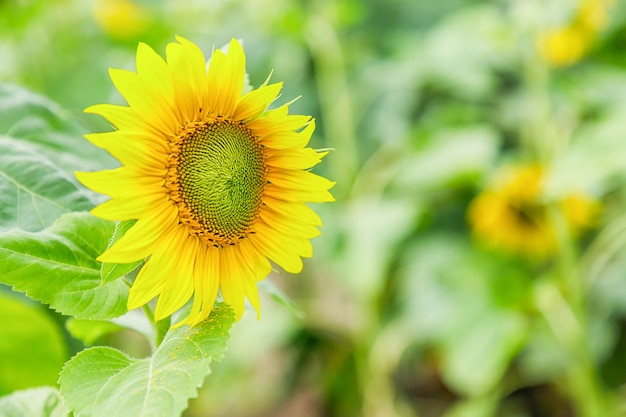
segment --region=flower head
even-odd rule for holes
[[[572,20],[565,25],[549,29],[541,33],[537,41],[538,50],[543,59],[550,65],[556,67],[570,65],[580,60],[588,51],[596,40],[601,29],[607,25],[608,17],[607,8],[612,0],[582,0]]]
[[[333,201],[328,191],[335,183],[309,172],[327,154],[306,147],[314,128],[314,121],[308,116],[288,115],[288,104],[271,110],[267,108],[278,96],[283,83],[267,84],[244,94],[245,56],[239,41],[231,40],[227,53],[216,49],[208,66],[200,49],[190,41],[177,36],[177,42],[167,45],[165,61],[144,43],[138,46],[136,72],[111,69],[110,74],[114,84],[127,101],[128,106],[102,104],[90,107],[85,111],[102,115],[118,129],[112,132],[87,135],[89,141],[109,152],[123,164],[120,168],[90,173],[77,173],[77,178],[88,187],[112,198],[91,211],[96,216],[112,220],[138,219],[133,227],[98,258],[101,262],[126,263],[147,259],[130,290],[128,309],[136,308],[157,297],[155,320],[169,316],[193,298],[190,315],[182,322],[193,325],[208,317],[219,290],[224,300],[232,306],[238,318],[244,313],[244,295],[259,313],[260,308],[256,282],[265,278],[271,270],[269,259],[293,274],[302,270],[301,258],[313,255],[309,239],[319,235],[320,219],[305,203]]]
[[[95,21],[101,28],[105,32],[114,39],[123,40],[131,39],[145,32],[148,28],[150,24],[149,10],[141,5],[130,0],[96,0],[93,6],[93,13]]]
[[[551,254],[557,249],[555,228],[549,215],[548,204],[542,199],[544,175],[544,168],[538,165],[522,165],[507,168],[497,173],[493,182],[471,202],[468,213],[469,221],[476,236],[494,248],[531,257],[542,258]],[[571,193],[555,204],[562,211],[571,233],[575,234],[591,225],[598,210],[598,203],[579,193]]]

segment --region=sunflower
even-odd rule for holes
[[[582,0],[579,5],[572,20],[565,25],[544,31],[539,36],[537,42],[539,53],[543,60],[553,67],[568,66],[580,60],[591,48],[598,37],[600,32],[608,23],[608,9],[613,0]]]
[[[497,173],[492,183],[470,203],[468,214],[468,218],[475,235],[490,246],[505,251],[535,258],[543,258],[554,253],[558,246],[554,226],[549,215],[549,206],[542,196],[545,174],[543,166],[531,164],[506,167]],[[586,195],[579,193],[570,193],[554,204],[563,214],[570,232],[575,235],[592,225],[599,208],[599,204]]]
[[[100,27],[105,32],[112,38],[118,40],[129,40],[146,32],[150,25],[150,10],[139,3],[136,3],[131,0],[96,0],[93,4],[93,16],[95,21]]]
[[[116,131],[85,135],[91,143],[106,150],[121,162],[122,166],[109,170],[76,173],[77,178],[90,189],[108,195],[110,199],[92,210],[94,216],[117,221],[136,219],[136,223],[97,259],[103,263],[129,263],[146,259],[130,290],[128,308],[137,308],[158,297],[154,311],[155,321],[168,317],[193,298],[189,316],[179,323],[194,325],[209,317],[219,290],[224,301],[232,306],[238,319],[242,317],[246,297],[259,315],[260,306],[256,282],[270,274],[272,261],[291,274],[302,270],[302,257],[312,256],[310,239],[319,235],[320,218],[305,203],[334,201],[329,190],[335,183],[308,171],[327,154],[306,147],[315,126],[310,116],[288,114],[288,104],[268,110],[282,88],[282,83],[265,84],[244,94],[245,56],[239,41],[231,40],[227,53],[215,49],[208,65],[202,52],[194,43],[177,36],[178,43],[167,44],[165,60],[143,42],[137,47],[136,72],[110,69],[111,79],[129,106],[101,104],[90,107],[84,111],[103,116],[115,126]]]

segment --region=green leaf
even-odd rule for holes
[[[0,398],[0,416],[5,417],[65,417],[69,414],[64,406],[61,396],[58,391],[51,387],[40,387],[16,392],[6,396]]]
[[[494,416],[501,398],[498,392],[494,393],[490,393],[484,396],[462,400],[456,402],[446,410],[444,417],[487,417]]]
[[[86,345],[90,346],[100,339],[104,336],[124,329],[123,327],[109,321],[95,320],[82,320],[70,318],[66,323],[66,328],[73,337],[82,341]]]
[[[64,215],[49,228],[37,233],[31,233],[16,229],[0,236],[0,281],[12,286],[15,290],[25,292],[30,297],[48,304],[56,310],[64,314],[86,319],[107,319],[125,314],[128,294],[128,287],[121,279],[102,285],[100,275],[100,264],[95,258],[104,251],[113,232],[114,222],[99,219],[87,213],[71,213]]]
[[[26,144],[15,139],[7,138],[0,138],[0,232],[17,227],[27,231],[37,231],[42,230],[49,226],[62,214],[67,212],[88,210],[92,208],[93,204],[84,192],[80,190],[65,172],[50,162],[40,153],[34,151]]]
[[[448,128],[438,131],[422,149],[414,155],[409,154],[397,166],[398,172],[391,185],[396,189],[405,192],[422,193],[429,190],[440,189],[456,182],[471,180],[483,173],[490,168],[497,154],[497,150],[499,145],[497,133],[492,127],[481,125],[459,128]]]
[[[137,261],[137,262],[126,264],[102,263],[101,272],[102,283],[108,283],[123,276],[137,268],[143,261]],[[136,220],[130,220],[117,223],[112,237],[107,248],[109,247],[126,233],[136,222]]]
[[[104,347],[89,348],[79,353],[67,363],[60,376],[60,387],[67,406],[74,411],[76,417],[85,416],[100,417],[118,416],[141,417],[178,417],[186,407],[188,399],[195,396],[206,375],[210,373],[209,365],[215,360],[222,360],[229,338],[228,331],[234,321],[234,313],[228,305],[221,304],[215,308],[208,320],[195,327],[183,326],[169,331],[162,343],[151,357],[143,359],[134,359],[115,349]]]
[[[515,40],[502,18],[502,13],[493,3],[485,3],[472,7],[459,7],[455,13],[449,13],[431,30],[426,32],[423,46],[416,50],[421,67],[417,73],[424,78],[423,83],[434,83],[447,88],[457,96],[471,97],[473,100],[493,94],[495,82],[493,67],[509,66],[514,56],[511,52],[515,50]],[[459,37],[459,33],[465,34]]]
[[[92,145],[86,140],[82,138],[85,129],[77,120],[71,118],[71,114],[56,103],[46,98],[19,87],[7,84],[0,84],[0,133],[15,138],[23,139],[33,147],[45,154],[69,174],[77,170],[95,170],[115,164],[115,160],[104,151]]]
[[[617,184],[623,185],[625,180],[623,159],[619,158],[626,150],[626,145],[622,139],[622,133],[626,127],[626,121],[623,116],[626,106],[622,105],[611,110],[611,112],[598,120],[586,123],[576,130],[571,143],[564,151],[559,153],[546,179],[546,193],[549,198],[562,198],[566,195],[571,195],[572,191],[600,194],[613,190]]]
[[[521,347],[527,336],[528,332],[526,323],[521,314],[511,311],[486,308],[481,314],[469,316],[452,332],[448,336],[444,343],[442,362],[442,376],[447,385],[456,391],[466,396],[473,397],[484,395],[496,386],[507,369],[511,360]]]
[[[67,358],[67,351],[62,331],[60,327],[42,307],[14,293],[0,293],[0,359],[0,395],[8,393],[15,390],[42,385],[51,385],[56,383],[58,374]]]
[[[42,131],[57,132],[63,131],[68,132],[76,128],[69,122],[69,113],[64,112],[59,105],[46,98],[14,85],[6,84],[0,84],[0,133],[27,139]]]

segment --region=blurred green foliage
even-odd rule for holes
[[[251,313],[233,327],[229,351],[186,412],[186,416],[287,416],[604,417],[626,415],[626,101],[626,5],[619,1],[607,2],[608,17],[578,61],[556,67],[540,54],[536,43],[546,31],[567,26],[587,0],[423,0],[189,1],[26,0],[0,2],[0,81],[33,91],[36,95],[19,90],[25,104],[14,109],[2,98],[17,87],[4,86],[0,92],[0,131],[27,141],[68,151],[56,162],[69,172],[84,168],[80,162],[81,152],[94,152],[79,134],[108,129],[104,122],[81,113],[90,104],[122,101],[107,78],[108,67],[132,68],[137,42],[146,42],[160,52],[176,33],[191,39],[208,52],[234,37],[244,40],[251,83],[257,86],[272,68],[274,80],[286,81],[281,102],[301,95],[292,112],[315,115],[319,125],[311,146],[335,149],[320,169],[336,182],[337,203],[318,207],[324,221],[323,235],[314,241],[315,253],[301,276],[273,273],[260,322]],[[547,171],[541,202],[552,215],[555,231],[562,216],[553,204],[575,188],[601,204],[603,212],[592,230],[578,237],[561,232],[557,252],[546,259],[533,259],[486,245],[467,222],[467,205],[486,188],[499,167],[520,163],[540,163]],[[43,338],[57,348],[28,353],[34,362],[46,364],[36,376],[24,367],[20,381],[4,374],[13,368],[0,366],[0,394],[30,386],[52,383],[66,356],[79,350],[78,337],[90,344],[112,337],[108,328],[96,334],[74,322],[61,338],[62,317],[40,309],[0,288],[2,322],[0,336],[14,331],[21,348],[33,345],[32,337]],[[276,285],[295,301],[288,308],[272,300]],[[108,339],[128,351],[137,351],[136,338]],[[13,362],[10,348],[0,344],[0,363]],[[116,164],[102,157],[104,167]]]

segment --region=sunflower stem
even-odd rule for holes
[[[149,321],[153,324],[155,332],[154,336],[154,340],[150,340],[151,347],[153,351],[160,345],[164,338],[171,325],[171,320],[169,316],[159,321],[155,321],[153,312],[147,304],[142,306],[143,310],[147,317]]]
[[[564,383],[576,414],[581,417],[603,417],[609,415],[610,407],[606,393],[602,389],[594,363],[594,359],[590,344],[589,308],[586,296],[587,287],[578,264],[579,254],[575,239],[572,234],[562,206],[552,198],[548,208],[548,217],[556,238],[558,251],[555,258],[554,279],[547,282],[545,286],[538,287],[538,309],[551,328],[554,336],[561,345],[564,353],[570,359],[570,364],[564,375]],[[551,72],[546,62],[537,53],[536,40],[543,29],[539,19],[532,19],[522,28],[523,68],[523,80],[525,88],[526,112],[520,122],[520,136],[522,145],[529,155],[549,166],[554,160],[568,146],[569,136],[567,126],[559,126],[559,121],[555,119],[555,113],[550,94],[551,84]]]
[[[563,213],[555,208],[551,216],[556,229],[560,248],[557,272],[565,306],[570,312],[576,323],[570,336],[560,341],[565,349],[569,352],[573,360],[568,376],[570,393],[581,417],[598,417],[607,415],[606,402],[603,397],[594,363],[593,354],[590,347],[589,308],[586,302],[586,288],[581,274],[576,264],[577,252],[573,241],[571,237]]]
[[[170,316],[156,322],[155,323],[156,334],[156,338],[155,342],[157,347],[160,345],[168,331],[171,325],[171,320]]]

